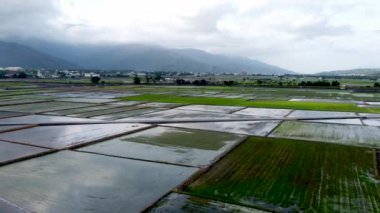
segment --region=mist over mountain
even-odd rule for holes
[[[224,72],[235,73],[239,73],[244,72],[252,74],[288,74],[293,73],[292,71],[247,58],[242,57],[228,56],[213,54],[197,49],[171,49],[156,45],[134,44],[125,44],[121,45],[109,44],[90,45],[88,44],[74,44],[52,43],[41,41],[30,41],[28,42],[23,42],[23,45],[18,45],[18,49],[25,51],[27,56],[37,52],[51,58],[44,63],[40,60],[33,60],[35,64],[21,63],[25,58],[20,56],[20,63],[18,66],[32,67],[61,68],[65,67],[63,61],[67,61],[71,63],[66,65],[68,69],[73,64],[85,69],[125,70],[148,71],[167,71],[190,72],[203,72],[220,73]],[[17,57],[13,56],[12,63],[16,67]],[[24,47],[24,49],[19,48]]]
[[[380,75],[380,68],[360,68],[358,69],[342,70],[328,71],[317,73],[315,74],[320,75],[338,75],[336,76],[343,75]]]
[[[77,68],[78,66],[61,59],[55,57],[45,53],[43,53],[27,46],[26,46],[11,42],[4,42],[0,41],[0,67],[6,67],[17,66],[29,68],[50,68],[48,69],[55,68]]]

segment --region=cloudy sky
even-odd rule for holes
[[[19,39],[40,39],[54,41],[76,43],[143,43],[156,44],[172,48],[197,48],[215,53],[245,56],[299,72],[310,73],[327,70],[380,67],[380,1],[372,0],[209,0],[73,0],[0,0],[0,40]]]

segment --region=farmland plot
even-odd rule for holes
[[[1,141],[0,142],[0,165],[4,164],[4,163],[18,159],[23,157],[35,155],[41,153],[48,151],[48,149],[46,149],[35,147],[23,145],[12,143]]]
[[[24,95],[36,93],[40,93],[45,91],[40,91],[28,89],[29,90],[24,89],[22,90],[7,90],[0,92],[0,97],[5,97],[5,98],[9,96]]]
[[[27,113],[16,112],[4,111],[0,111],[0,118],[4,118],[13,117],[25,115]]]
[[[218,201],[210,200],[192,196],[183,194],[173,193],[166,197],[149,211],[154,213],[175,212],[199,212],[218,213],[229,212],[252,213],[264,213],[265,211],[255,209],[247,207],[231,204],[225,203]]]
[[[0,209],[5,213],[31,213],[30,211],[20,207],[4,199],[0,198]]]
[[[65,98],[95,98],[110,99],[119,97],[124,96],[128,96],[128,94],[116,93],[97,92],[63,92],[59,93],[53,93],[47,94],[45,95],[51,96]]]
[[[138,161],[70,151],[60,152],[5,166],[0,168],[0,197],[17,205],[35,212],[88,212],[139,212],[164,195],[191,175],[197,169],[193,168]]]
[[[63,102],[54,101],[50,102],[38,103],[26,104],[16,105],[6,106],[0,107],[0,110],[11,111],[23,112],[30,113],[38,113],[50,111],[66,109],[75,108],[86,107],[93,106],[93,104],[83,103],[75,103]]]
[[[39,146],[49,148],[54,148],[58,149],[65,148],[82,144],[125,133],[147,127],[150,125],[138,124],[94,124],[92,125],[72,125],[50,126],[40,126],[16,131],[8,132],[0,134],[0,140],[1,140]]]
[[[380,102],[367,102],[369,101],[365,102],[366,104],[371,105],[375,105],[379,106],[380,104]]]
[[[106,103],[118,101],[114,99],[102,98],[59,98],[61,99],[57,99],[57,101],[73,102],[88,103]]]
[[[42,114],[53,115],[70,115],[84,113],[94,111],[110,109],[120,107],[120,106],[104,104],[105,105],[98,105],[87,107],[78,108],[70,109],[58,110],[44,113]]]
[[[212,160],[230,148],[235,144],[239,142],[244,138],[244,136],[225,133],[219,133],[206,131],[161,127],[157,127],[121,137],[81,148],[80,151],[85,151],[95,153],[108,154],[108,155],[138,159],[163,162],[198,167],[206,166],[212,162]]]
[[[292,110],[286,109],[276,109],[258,108],[248,108],[241,110],[234,113],[232,114],[245,115],[246,115],[258,117],[265,117],[276,118],[280,118],[284,117],[289,114]]]
[[[217,131],[222,132],[226,132],[238,134],[242,134],[258,136],[265,136],[271,132],[280,122],[278,121],[246,121],[242,122],[219,122],[197,123],[190,123],[168,124],[161,124],[164,126],[179,127],[184,128],[204,130]]]
[[[0,106],[5,106],[12,105],[23,104],[32,103],[45,102],[44,100],[30,99],[1,99],[0,102]]]
[[[0,126],[0,133],[2,132],[6,132],[20,129],[28,127],[28,125],[4,125]],[[0,121],[1,123],[1,118]]]
[[[366,102],[360,101],[348,100],[332,99],[324,99],[308,98],[309,99],[305,98],[293,98],[288,101],[310,102],[324,102],[341,103],[352,103],[359,104],[363,104]]]
[[[372,126],[379,126],[380,128],[380,114],[376,114],[362,113],[358,113],[362,116],[365,116],[369,117],[368,119],[364,119],[362,120],[365,125]],[[371,117],[375,117],[374,118],[370,118]]]
[[[300,110],[296,110],[286,117],[291,118],[316,118],[320,117],[324,118],[329,117],[335,118],[342,117],[352,117],[357,116],[356,113],[352,112],[343,112],[323,111],[318,111]],[[362,125],[361,121],[357,118],[352,118],[354,119],[325,119],[319,120],[315,119],[311,120],[304,120],[307,122],[313,122],[328,123],[349,124]]]
[[[243,107],[227,106],[221,106],[203,105],[190,105],[186,106],[176,108],[178,109],[183,110],[188,110],[201,111],[219,113],[228,113],[242,109],[243,109]]]
[[[11,117],[13,118],[0,119],[0,122],[7,123],[15,123],[34,124],[40,123],[59,122],[84,122],[97,121],[93,119],[75,118],[67,117],[63,116],[59,116],[39,115],[26,115],[28,116]]]
[[[68,116],[85,118],[98,116],[107,114],[118,113],[127,111],[132,110],[139,109],[142,107],[136,106],[122,106],[124,107],[119,106],[117,107],[110,107],[107,109],[91,111],[82,112],[71,114],[68,115]]]
[[[51,97],[41,94],[28,94],[24,95],[18,95],[12,96],[0,97],[1,98],[7,99],[22,100],[27,99],[27,100],[31,99],[36,100],[44,100],[48,101],[49,100],[53,100],[53,97]]]
[[[117,101],[113,102],[107,104],[109,105],[112,106],[130,106],[143,104],[145,102],[137,101]]]
[[[119,112],[108,114],[95,116],[90,118],[104,120],[114,120],[123,121],[124,118],[127,118],[133,116],[137,116],[141,115],[155,112],[160,111],[165,109],[155,108],[138,108],[141,106],[137,106],[134,108],[136,109]]]
[[[181,106],[181,104],[171,103],[165,103],[155,102],[151,102],[149,103],[145,103],[138,106],[149,107],[167,108],[172,108],[176,107]]]
[[[217,113],[198,111],[187,110],[169,109],[171,110],[166,110],[147,114],[129,118],[132,119],[146,119],[163,120],[184,119],[211,119],[209,120],[216,119],[221,119],[236,118],[249,117],[247,116],[237,115],[227,114]]]
[[[350,145],[363,146],[380,147],[380,128],[372,126],[347,125],[337,124],[330,124],[314,123],[295,121],[285,121],[276,129],[272,132],[271,137],[289,138],[307,140],[328,142],[331,143],[336,143]]]
[[[299,141],[285,139],[263,138],[252,137],[226,156],[210,170],[189,186],[185,190],[196,196],[212,198],[231,203],[248,205],[254,207],[258,207],[274,211],[304,211],[327,212],[380,212],[380,182],[374,179],[373,149],[324,143]]]

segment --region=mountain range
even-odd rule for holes
[[[59,58],[41,52],[27,46],[15,43],[9,42],[0,42],[0,67],[10,67],[14,66],[36,68],[67,68],[78,67],[71,63]]]
[[[331,71],[328,71],[317,73],[317,75],[321,75],[328,76],[326,75],[333,76],[346,76],[365,75],[369,76],[374,75],[380,75],[380,68],[362,68],[358,69],[342,70]]]
[[[108,45],[104,44],[97,45],[81,44],[65,44],[40,41],[34,41],[32,42],[17,43],[11,42],[0,42],[0,67],[15,66],[19,66],[29,68],[41,68],[58,69],[65,68],[69,69],[73,68],[115,70],[157,71],[199,72],[224,73],[239,73],[244,72],[252,74],[291,74],[295,72],[244,57],[229,56],[223,55],[213,54],[197,49],[171,49],[155,45],[137,44]]]

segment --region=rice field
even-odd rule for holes
[[[236,205],[213,200],[201,198],[184,194],[172,193],[166,197],[156,205],[149,211],[154,213],[175,212],[206,212],[225,213],[229,212],[250,213],[263,213],[267,211],[265,211],[256,209],[243,206]]]
[[[218,133],[205,131],[182,129],[163,127],[157,127],[128,135],[81,148],[78,150],[87,152],[104,154],[121,157],[161,162],[196,167],[204,167],[209,165],[213,160],[239,142],[244,138],[244,136],[225,133]]]
[[[225,118],[241,118],[242,116],[230,114],[218,113],[210,112],[206,111],[190,110],[182,110],[175,108],[173,109],[167,110],[163,110],[156,112],[137,116],[136,119],[160,119],[158,120],[167,119],[213,119],[220,118],[218,119]]]
[[[321,102],[316,101],[314,102],[294,101],[290,101],[286,98],[286,100],[282,99],[275,99],[272,97],[263,98],[255,100],[251,100],[244,98],[234,98],[212,97],[197,97],[181,96],[173,94],[164,95],[160,94],[143,94],[145,95],[132,96],[121,98],[121,100],[132,101],[144,101],[163,102],[168,103],[191,104],[200,105],[198,104],[209,105],[236,106],[250,107],[261,108],[284,109],[314,110],[325,111],[359,112],[366,113],[380,113],[380,108],[362,107],[358,106],[354,103]]]
[[[373,149],[314,142],[310,142],[282,139],[252,137],[220,161],[206,173],[186,188],[185,191],[193,195],[206,198],[211,198],[230,203],[252,206],[274,211],[300,211],[323,212],[380,212],[379,202],[380,198],[380,182],[374,178],[375,174],[373,156]]]
[[[166,192],[180,183],[193,173],[196,169],[183,167],[123,159],[70,151],[64,151],[57,153],[5,166],[0,169],[0,197],[29,210],[37,212],[84,212],[88,211],[105,212],[121,212],[127,209],[132,212],[139,212],[156,200],[165,195]]]
[[[43,112],[59,110],[72,108],[76,108],[93,106],[93,104],[83,103],[78,103],[60,102],[56,101],[56,102],[36,103],[22,104],[18,105],[4,106],[0,107],[0,110],[5,111],[13,111],[29,113],[39,113]]]
[[[285,109],[277,109],[259,108],[246,108],[235,112],[234,114],[237,115],[243,115],[257,117],[276,118],[281,118],[285,117],[291,113],[292,111],[293,110]]]
[[[5,123],[17,123],[36,124],[40,123],[59,122],[84,122],[93,121],[95,120],[79,118],[75,118],[63,116],[55,116],[41,115],[37,115],[33,114],[35,115],[29,115],[14,117],[2,119],[1,121]]]
[[[306,140],[317,141],[321,141],[329,143],[335,143],[347,145],[361,146],[372,147],[380,147],[380,128],[373,126],[345,125],[340,124],[320,123],[315,123],[295,121],[285,121],[277,128],[271,133],[270,137],[288,138]]]
[[[15,117],[25,115],[25,113],[19,112],[14,112],[4,111],[0,111],[0,119],[12,117]]]
[[[29,156],[40,154],[48,151],[48,149],[41,148],[28,146],[19,144],[11,143],[3,141],[1,141],[0,146],[0,166],[8,163],[14,160]]]
[[[181,110],[192,111],[200,111],[218,113],[229,113],[241,110],[243,107],[225,106],[218,106],[200,105],[188,105],[186,106],[178,107],[177,109]]]
[[[102,139],[106,139],[109,137],[148,127],[150,125],[140,124],[110,124],[105,126],[101,124],[96,124],[92,125],[79,125],[41,126],[24,129],[17,131],[8,132],[0,134],[0,140],[41,147],[59,149],[75,146]]]
[[[37,86],[28,88],[0,89],[0,212],[211,212],[380,212],[380,142],[379,107],[380,95],[373,93],[356,93],[351,91],[333,90],[236,87],[148,86],[56,87],[52,90]],[[368,118],[332,119],[318,119],[324,117],[360,116]],[[230,119],[253,119],[249,121],[227,121]],[[296,120],[300,118],[313,118],[313,120]],[[92,122],[88,124],[73,124],[77,122]],[[155,121],[146,125],[147,120]]]
[[[243,122],[223,122],[201,123],[187,123],[161,124],[164,126],[178,127],[192,129],[205,130],[221,132],[227,132],[231,133],[258,136],[265,136],[278,126],[280,122],[278,121],[245,121]]]
[[[329,117],[335,118],[333,117],[352,117],[357,116],[357,114],[353,112],[343,112],[323,111],[319,111],[299,110],[295,110],[286,117],[288,118],[316,118],[320,117],[324,118]],[[354,118],[352,119],[327,119],[319,120],[315,119],[311,120],[306,120],[304,121],[311,122],[330,123],[347,124],[362,125],[362,121],[358,118]]]

